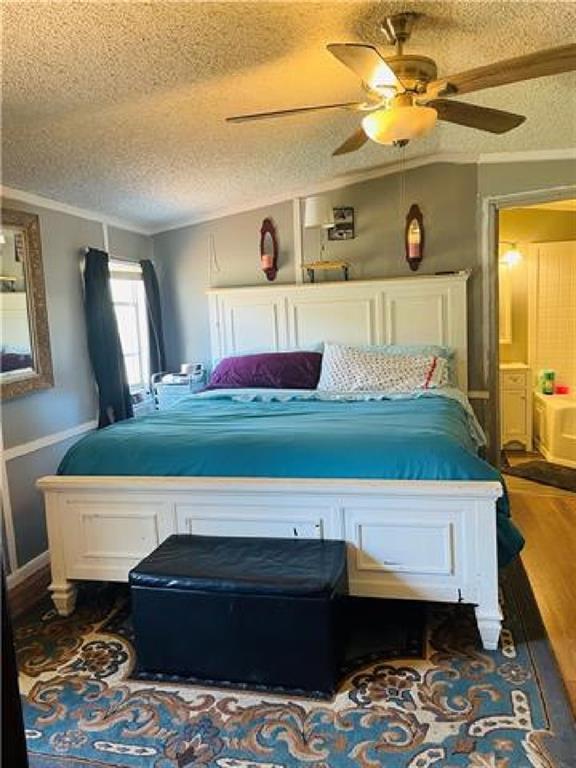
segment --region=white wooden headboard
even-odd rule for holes
[[[210,312],[211,349],[213,362],[230,355],[261,351],[277,351],[293,349],[309,349],[324,341],[355,345],[404,344],[439,344],[453,347],[456,351],[459,388],[467,392],[467,305],[466,286],[469,273],[461,272],[456,274],[437,276],[420,276],[379,280],[214,289],[208,291]]]

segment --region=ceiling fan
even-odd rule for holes
[[[438,78],[435,61],[425,56],[404,53],[404,45],[409,40],[415,22],[421,14],[413,12],[403,12],[386,17],[381,26],[388,43],[396,47],[395,56],[384,58],[373,45],[350,43],[329,44],[326,49],[360,78],[367,97],[364,101],[313,106],[229,117],[227,122],[238,123],[293,115],[323,110],[340,109],[357,112],[363,115],[360,126],[332,155],[341,155],[358,150],[370,139],[381,144],[403,146],[410,140],[428,134],[440,120],[497,134],[504,133],[521,125],[527,119],[521,115],[444,98],[498,86],[576,70],[576,45],[565,45],[494,63],[446,77]]]

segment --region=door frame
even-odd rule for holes
[[[500,210],[576,198],[576,185],[559,185],[514,193],[484,196],[481,201],[481,224],[480,241],[482,272],[482,316],[483,378],[488,390],[488,401],[493,407],[487,409],[485,416],[489,442],[487,457],[496,467],[500,467],[500,398],[499,375],[499,293],[498,276],[499,214]]]

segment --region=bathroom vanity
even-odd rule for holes
[[[531,368],[524,363],[500,363],[500,414],[501,448],[521,448],[527,451],[532,451],[532,400],[531,395],[532,385]]]

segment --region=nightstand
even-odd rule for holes
[[[162,373],[154,375],[151,380],[155,406],[156,410],[163,410],[172,407],[184,398],[190,395],[200,391],[205,387],[205,377],[203,376],[200,380],[196,377],[185,376],[180,374],[172,374],[174,380],[170,381],[163,380],[171,374]]]

